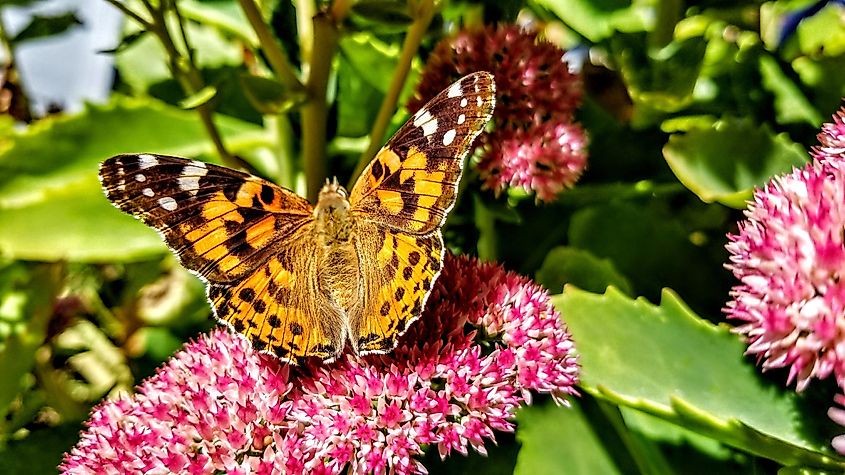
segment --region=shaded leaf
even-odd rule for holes
[[[529,406],[521,408],[517,415],[518,429],[516,434],[521,447],[514,472],[517,475],[552,475],[564,473],[569,474],[611,474],[622,473],[617,467],[590,423],[578,407],[560,407],[550,404],[542,406]]]
[[[557,293],[562,290],[565,284],[570,284],[585,290],[595,292],[604,292],[608,286],[613,286],[628,294],[632,294],[631,285],[623,274],[618,272],[610,260],[598,258],[588,251],[564,246],[553,248],[546,257],[541,267],[536,274],[536,281],[553,293]]]
[[[279,82],[268,78],[247,74],[241,74],[239,77],[240,84],[247,98],[254,107],[263,114],[273,115],[283,113],[303,103],[307,98],[303,91],[294,92]]]
[[[589,252],[597,257],[608,259],[613,263],[614,268],[629,280],[635,294],[657,299],[663,287],[672,287],[684,295],[688,295],[692,304],[697,308],[709,309],[724,298],[725,290],[720,284],[730,274],[719,267],[721,263],[713,264],[704,248],[698,247],[691,242],[688,231],[676,217],[658,209],[627,203],[614,204],[584,208],[573,215],[569,230],[569,245]]]
[[[27,26],[9,40],[13,44],[18,44],[25,41],[60,34],[82,23],[75,13],[65,13],[60,15],[48,16],[34,15]]]
[[[788,172],[794,167],[800,167],[808,161],[807,155],[800,145],[793,142],[784,134],[775,135],[767,125],[757,125],[748,120],[728,118],[716,122],[708,129],[691,129],[684,134],[673,134],[663,150],[664,157],[677,178],[703,201],[708,203],[717,202],[739,209],[744,208],[746,200],[750,199],[754,187],[763,185],[775,175]]]
[[[804,122],[816,128],[822,123],[822,117],[813,107],[795,83],[783,72],[775,59],[768,55],[762,55],[760,59],[760,69],[764,87],[776,96],[774,104],[777,115],[777,121],[782,124],[786,124]]]

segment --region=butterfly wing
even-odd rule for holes
[[[482,130],[491,117],[495,99],[494,81],[491,73],[479,72],[464,77],[439,94],[409,119],[379,152],[356,183],[350,195],[350,201],[358,228],[355,234],[360,263],[363,296],[359,308],[353,309],[349,316],[353,342],[361,353],[381,353],[391,350],[409,323],[420,316],[433,283],[439,274],[443,253],[443,245],[440,229],[455,201],[464,158],[475,138]]]
[[[474,139],[483,129],[491,117],[495,99],[495,88],[492,75],[484,71],[463,77],[436,96],[408,120],[376,155],[355,184],[350,194],[352,213],[400,232],[427,234],[440,228],[455,201],[464,159]]]
[[[298,230],[282,243],[271,258],[251,275],[236,283],[211,284],[208,291],[209,299],[213,305],[216,317],[247,337],[256,349],[273,354],[286,361],[298,363],[304,358],[313,356],[325,360],[332,360],[343,351],[346,339],[345,313],[328,296],[319,279],[318,252],[312,229],[313,224],[309,223]]]
[[[280,242],[311,220],[312,207],[306,200],[265,180],[227,168],[181,158],[147,154],[114,156],[100,165],[100,179],[106,195],[118,208],[137,217],[161,233],[169,247],[176,253],[184,267],[212,282],[229,282],[246,276],[260,264],[266,262],[273,250],[273,244]]]
[[[195,272],[208,282],[208,295],[217,318],[247,336],[258,349],[275,353],[289,361],[312,355],[328,359],[338,352],[344,343],[343,324],[337,324],[338,310],[325,302],[325,294],[316,282],[314,242],[308,237],[313,223],[311,205],[298,195],[259,178],[227,168],[181,158],[147,154],[114,156],[100,164],[100,178],[106,195],[118,208],[137,217],[160,232],[185,267]]]

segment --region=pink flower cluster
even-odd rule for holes
[[[496,106],[493,120],[494,130],[483,133],[477,143],[484,148],[478,168],[485,186],[499,193],[508,187],[519,187],[536,192],[538,200],[553,201],[557,194],[575,183],[586,167],[586,133],[573,120],[575,110],[580,105],[583,92],[580,77],[572,72],[563,58],[565,52],[551,43],[539,40],[537,33],[513,24],[462,31],[455,36],[441,41],[430,55],[418,87],[417,96],[408,103],[408,110],[415,111],[456,79],[474,71],[488,71],[494,74],[496,85]]]
[[[530,400],[532,391],[551,394],[558,403],[565,403],[564,397],[574,393],[578,370],[571,338],[544,290],[524,277],[504,271],[501,267],[461,257],[448,257],[421,319],[411,327],[392,354],[361,359],[348,355],[330,366],[314,363],[298,368],[281,364],[273,357],[256,353],[243,338],[219,329],[186,346],[133,394],[95,408],[78,445],[67,455],[61,468],[64,473],[154,472],[231,473],[423,473],[427,471],[417,459],[426,446],[436,447],[442,458],[454,451],[466,454],[469,447],[485,454],[485,442],[494,440],[494,431],[514,431],[513,411]]]
[[[813,149],[814,161],[785,175],[777,177],[757,192],[745,213],[747,219],[739,224],[739,234],[729,236],[730,268],[740,283],[733,288],[725,311],[729,317],[743,322],[734,330],[746,336],[749,344],[747,353],[759,356],[764,369],[789,368],[787,384],[795,382],[797,391],[803,391],[813,379],[835,378],[841,389],[845,388],[845,238],[845,107],[824,127],[819,135],[820,146]],[[845,411],[834,408],[829,413],[833,420],[845,426]],[[834,440],[834,448],[845,454],[845,435]],[[845,396],[839,395],[835,401],[841,405],[845,401]]]

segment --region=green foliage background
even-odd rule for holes
[[[314,99],[281,74],[267,43],[242,9],[250,0],[178,0],[178,16],[170,3],[125,2],[122,8],[144,13],[144,4],[171,8],[162,18],[176,39],[169,50],[155,33],[127,20],[122,43],[113,50],[118,76],[110,101],[75,114],[54,114],[16,128],[11,114],[0,117],[0,473],[48,473],[73,445],[93,403],[131,388],[191,337],[212,327],[202,284],[178,266],[154,232],[113,208],[102,195],[96,176],[98,162],[116,153],[145,151],[248,165],[254,172],[305,194],[316,170],[347,179],[365,152],[382,103],[400,105],[383,132],[389,133],[408,116],[403,106],[434,43],[460,26],[531,19],[551,41],[584,54],[585,102],[577,117],[591,136],[589,168],[579,184],[546,206],[517,191],[498,197],[482,190],[475,173],[465,175],[461,199],[444,229],[450,250],[497,261],[546,285],[572,332],[583,366],[581,396],[563,409],[541,397],[519,413],[516,436],[502,434],[488,456],[439,458],[431,453],[424,462],[432,473],[746,473],[843,471],[845,460],[832,452],[828,442],[837,431],[825,416],[835,388],[817,384],[801,396],[784,387],[785,371],[763,375],[743,353],[745,345],[724,326],[722,312],[733,279],[723,267],[727,256],[724,246],[755,186],[808,161],[818,128],[838,109],[845,92],[845,6],[840,2],[785,1],[577,0],[484,1],[366,0],[320,4],[328,8],[346,7],[333,52],[317,41],[313,55],[327,54],[326,109],[307,112]],[[257,11],[278,50],[297,68],[302,54],[297,18],[313,1],[264,2]],[[68,14],[34,19],[18,36],[1,38],[6,49],[75,27],[79,20]],[[315,117],[326,122],[328,133],[315,156],[303,141]],[[402,54],[406,36],[417,38],[410,55]],[[799,15],[810,5],[824,6],[812,15]],[[796,20],[794,31],[782,31],[786,20]],[[1,8],[28,1],[3,1]]]

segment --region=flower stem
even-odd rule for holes
[[[339,35],[334,18],[322,11],[313,18],[313,49],[308,71],[306,85],[309,101],[301,108],[302,136],[302,150],[306,183],[306,195],[310,201],[315,202],[327,172],[326,155],[326,129],[328,113],[327,90],[331,67],[338,41]]]
[[[300,59],[304,69],[310,64],[314,41],[316,40],[314,33],[314,19],[317,14],[315,0],[295,0],[295,10],[300,52]]]
[[[118,0],[104,0],[119,10],[124,14],[129,17],[142,26],[145,30],[152,31],[154,28],[151,22],[143,17],[139,14],[129,8]]]
[[[360,157],[351,178],[349,185],[351,186],[369,163],[380,147],[391,118],[395,112],[399,96],[406,81],[413,60],[416,56],[420,44],[432,20],[435,10],[433,0],[422,0],[417,6],[415,18],[409,29],[404,41],[399,60],[388,90],[382,103],[369,135],[369,145]]]
[[[303,86],[299,79],[286,54],[277,42],[273,34],[265,22],[257,5],[254,0],[239,0],[240,6],[256,34],[259,40],[261,49],[264,53],[271,68],[279,81],[292,90],[301,90]]]

